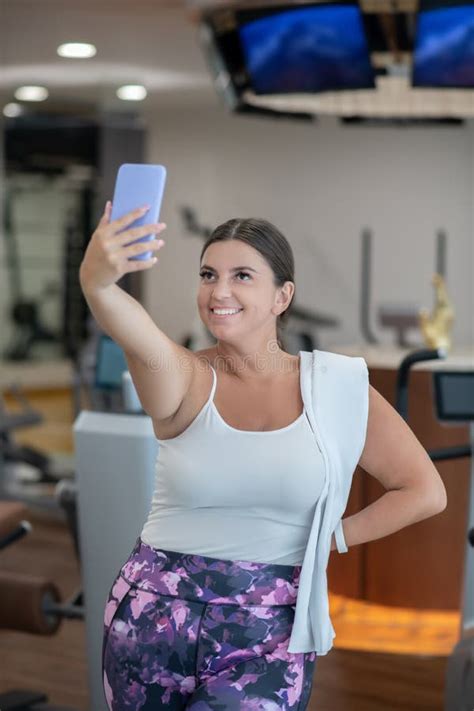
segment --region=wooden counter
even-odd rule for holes
[[[467,526],[467,512],[470,460],[466,458],[435,463],[447,490],[448,506],[443,512],[384,538],[354,547],[345,554],[332,553],[328,570],[329,587],[332,592],[374,603],[412,608],[454,610],[460,607]],[[408,423],[423,446],[428,450],[467,443],[469,439],[469,426],[438,422],[435,413],[431,371],[439,368],[474,370],[474,348],[453,349],[447,359],[416,364],[409,380]],[[356,346],[344,348],[326,348],[334,352],[364,357],[368,363],[370,383],[394,406],[398,366],[405,355],[412,351],[393,348]],[[358,467],[355,472],[347,508],[343,518],[352,515],[384,494],[384,489],[377,480]]]

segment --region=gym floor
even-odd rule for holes
[[[389,611],[330,595],[331,614],[337,634],[335,646],[327,656],[318,659],[309,711],[443,711],[443,695],[447,656],[457,640],[459,617],[456,613],[445,615]],[[2,661],[0,692],[15,688],[40,690],[48,694],[50,703],[72,706],[79,711],[93,711],[88,706],[85,630],[83,621],[65,620],[55,636],[43,637],[16,632],[0,631],[0,650]],[[29,519],[34,527],[32,533],[2,552],[2,567],[7,570],[48,577],[57,584],[64,598],[71,596],[80,585],[80,573],[69,531],[61,518],[32,505]],[[26,393],[32,405],[44,414],[44,424],[17,432],[16,442],[38,447],[53,454],[65,455],[73,451],[72,423],[73,417],[70,392],[66,391],[32,391]],[[398,649],[402,646],[406,653],[389,653],[395,635]],[[7,398],[6,405],[13,410],[15,404]],[[419,655],[420,644],[426,653]]]

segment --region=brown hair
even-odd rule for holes
[[[200,263],[207,248],[215,242],[237,239],[249,245],[258,251],[266,261],[272,270],[273,274],[273,283],[275,287],[282,287],[286,281],[294,282],[294,258],[291,246],[282,233],[272,224],[265,219],[257,218],[233,218],[215,228],[203,246],[200,257]],[[277,316],[277,344],[284,350],[283,330],[285,329],[296,290],[295,288],[290,304],[283,313]]]

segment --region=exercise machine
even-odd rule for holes
[[[71,476],[70,472],[58,471],[51,457],[37,448],[18,444],[14,437],[14,432],[20,428],[29,427],[43,423],[44,417],[39,411],[32,408],[25,395],[17,385],[13,385],[0,393],[0,497],[8,498],[5,465],[26,464],[36,470],[38,475],[34,483],[57,483],[61,477]],[[18,407],[15,412],[8,412],[5,407],[4,402],[5,393],[9,395],[15,400]]]
[[[61,602],[61,595],[56,585],[48,579],[29,575],[0,571],[0,630],[5,629],[14,630],[32,634],[51,635],[56,633],[61,623],[62,618],[81,618],[83,613],[68,603]],[[0,501],[0,552],[32,531],[32,527],[27,519],[28,509],[23,503],[12,501]],[[47,697],[44,693],[25,689],[14,689],[0,694],[0,711],[76,711],[69,707],[53,706],[47,703]]]
[[[427,451],[433,462],[459,458],[470,457],[471,461],[465,558],[461,613],[460,638],[448,659],[445,682],[444,711],[473,711],[474,707],[474,464],[472,458],[474,443],[474,362],[471,370],[455,370],[441,369],[433,371],[433,381],[435,397],[435,411],[440,423],[464,422],[470,424],[470,442],[456,446],[442,448]],[[402,362],[399,369],[397,383],[397,410],[406,420],[408,413],[408,387],[410,368],[417,362],[446,358],[446,352],[442,349],[423,349],[409,354]]]

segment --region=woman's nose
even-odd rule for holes
[[[219,296],[228,295],[232,292],[229,286],[226,282],[220,282],[214,285],[213,294],[215,296]]]

